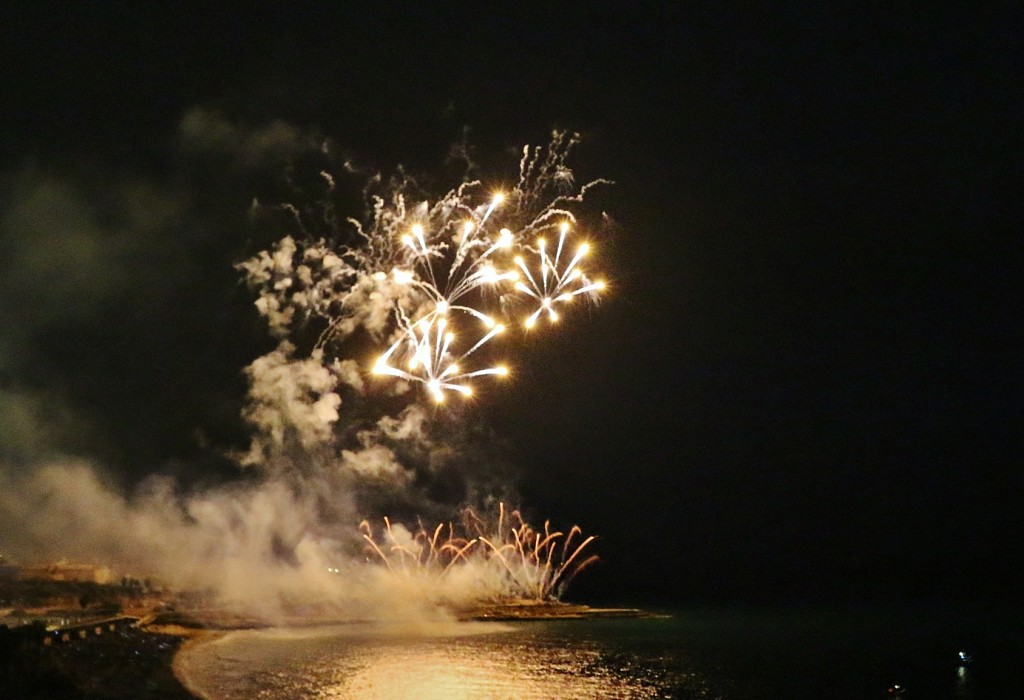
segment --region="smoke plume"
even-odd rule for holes
[[[407,173],[354,185],[353,167],[335,164],[333,146],[320,135],[279,122],[250,128],[198,107],[181,119],[175,162],[180,171],[167,181],[120,175],[98,178],[28,167],[2,175],[4,212],[0,219],[0,325],[0,552],[26,564],[68,559],[105,564],[124,574],[155,577],[178,589],[208,592],[223,606],[271,615],[311,605],[359,616],[396,614],[396,600],[410,606],[467,601],[508,592],[508,578],[493,561],[464,559],[436,591],[415,578],[390,576],[357,525],[393,515],[387,535],[395,551],[421,551],[425,540],[398,522],[445,521],[469,505],[482,510],[514,497],[513,479],[488,430],[472,420],[471,406],[437,406],[430,399],[461,376],[452,368],[427,380],[404,369],[373,377],[369,357],[390,346],[395,358],[439,312],[437,286],[408,281],[425,264],[470,265],[498,247],[483,231],[495,205],[480,201],[482,184],[468,181],[430,203]],[[525,150],[508,215],[521,219],[511,235],[535,255],[526,238],[575,219],[571,208],[591,185],[575,190],[564,161],[576,140],[558,134],[550,149]],[[253,353],[233,370],[245,383],[212,380],[189,365],[188,353],[203,355],[205,344],[226,348],[240,327],[255,328],[259,317],[265,337],[227,353]],[[364,187],[367,214],[348,218],[339,214],[338,200]],[[413,223],[429,224],[434,238],[420,249],[400,243]],[[229,274],[241,274],[251,295],[248,312],[239,312],[240,285],[223,284]],[[558,301],[598,286],[577,272]],[[509,290],[495,294],[494,307],[510,313],[520,303]],[[479,232],[454,230],[466,217],[480,223]],[[212,459],[220,466],[216,479],[200,472]],[[211,304],[201,293],[225,294]],[[209,259],[224,268],[211,273]]]

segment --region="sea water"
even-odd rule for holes
[[[820,699],[869,698],[1024,698],[1020,615],[968,614],[944,610],[890,608],[859,610],[674,610],[644,618],[523,621],[504,623],[420,623],[381,625],[354,624],[300,628],[238,631],[182,652],[178,666],[193,690],[210,699],[301,698],[463,699],[634,698]],[[959,651],[970,653],[973,662],[961,664]]]

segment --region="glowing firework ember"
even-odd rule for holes
[[[549,522],[545,522],[543,531],[536,530],[525,521],[517,509],[508,514],[501,503],[497,523],[488,524],[472,509],[464,510],[461,526],[442,523],[429,532],[421,526],[414,535],[384,519],[382,534],[378,538],[366,520],[360,526],[366,545],[367,560],[381,562],[392,573],[417,579],[424,585],[436,584],[455,576],[474,576],[473,588],[480,599],[499,600],[513,598],[542,601],[558,599],[575,576],[598,560],[597,555],[587,555],[586,550],[595,538],[591,536],[584,538],[579,527],[573,526],[568,532],[552,531]],[[443,590],[443,586],[431,586],[435,590]]]
[[[273,330],[286,337],[297,324],[316,322],[324,325],[316,348],[326,356],[340,354],[338,346],[360,327],[388,345],[370,366],[372,374],[421,385],[437,403],[451,392],[470,397],[472,378],[508,375],[505,365],[488,364],[489,344],[504,335],[507,315],[528,306],[522,325],[529,329],[542,316],[553,322],[560,317],[556,309],[581,296],[594,299],[606,284],[587,275],[582,268],[591,244],[576,240],[577,217],[573,211],[596,180],[576,190],[565,161],[577,140],[558,133],[547,148],[524,148],[517,185],[504,193],[493,194],[479,181],[466,181],[432,203],[417,192],[413,181],[403,177],[384,195],[372,196],[372,217],[366,224],[349,218],[360,245],[336,247],[323,239],[299,241],[289,237],[240,266],[261,295],[257,304]],[[546,240],[556,240],[550,251]]]
[[[438,404],[444,400],[444,391],[457,391],[466,396],[471,395],[471,388],[464,382],[473,377],[487,375],[505,376],[508,372],[505,367],[499,366],[464,372],[460,370],[460,364],[492,338],[504,330],[504,326],[468,307],[455,307],[455,310],[475,315],[488,331],[472,347],[455,357],[453,351],[455,335],[448,327],[448,312],[450,308],[442,300],[434,310],[407,328],[404,335],[391,346],[378,360],[373,369],[374,374],[389,375],[409,380],[422,382]],[[405,350],[407,371],[389,364],[390,357]]]
[[[579,262],[589,251],[589,245],[585,243],[580,244],[569,262],[560,271],[559,266],[563,256],[567,233],[570,227],[567,221],[559,225],[558,243],[553,257],[548,254],[546,240],[540,237],[536,242],[536,253],[540,269],[531,273],[522,256],[515,256],[515,263],[523,273],[526,282],[519,280],[515,282],[514,288],[536,301],[538,305],[535,311],[524,320],[524,326],[529,329],[534,326],[538,317],[544,312],[551,322],[557,321],[559,317],[553,306],[570,302],[578,295],[587,294],[594,295],[605,288],[604,281],[591,282],[583,272]]]

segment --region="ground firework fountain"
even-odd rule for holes
[[[598,556],[585,552],[595,537],[583,537],[580,528],[574,526],[566,533],[551,530],[550,522],[545,522],[543,531],[536,530],[528,524],[517,510],[507,513],[504,504],[500,504],[497,522],[488,523],[471,508],[464,509],[459,527],[450,522],[438,524],[431,533],[421,526],[412,536],[405,528],[396,529],[386,517],[379,535],[366,520],[359,525],[365,539],[367,560],[382,562],[391,573],[417,578],[426,585],[442,586],[453,571],[464,577],[469,571],[478,578],[480,598],[498,601],[511,599],[539,601],[557,600],[575,576],[597,560]]]

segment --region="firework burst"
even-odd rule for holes
[[[508,369],[502,365],[467,371],[460,369],[465,361],[478,349],[504,330],[504,326],[468,307],[453,307],[457,311],[461,311],[474,316],[489,330],[468,349],[456,355],[453,351],[456,342],[455,333],[449,329],[449,308],[445,302],[440,302],[434,311],[411,324],[403,318],[404,333],[377,361],[373,369],[374,374],[391,376],[423,383],[437,403],[443,402],[446,391],[455,391],[469,397],[472,391],[467,381],[474,377],[488,375],[507,376]],[[394,355],[404,355],[406,369],[390,364]]]
[[[484,376],[503,377],[510,373],[505,364],[492,364],[493,343],[506,336],[509,315],[530,308],[521,325],[531,328],[541,316],[553,322],[560,316],[557,309],[580,297],[594,300],[606,285],[583,271],[591,244],[570,242],[579,227],[575,210],[599,179],[576,189],[566,161],[577,139],[558,133],[547,147],[524,148],[516,186],[496,194],[478,180],[464,182],[434,201],[420,193],[414,181],[404,175],[383,194],[371,196],[371,218],[365,222],[350,219],[358,245],[336,246],[324,239],[303,241],[289,237],[240,266],[260,295],[257,305],[276,334],[286,338],[298,325],[315,322],[324,326],[315,347],[326,357],[341,355],[340,345],[359,328],[368,332],[386,348],[368,366],[372,374],[421,385],[430,398],[441,403],[449,393],[472,396],[472,380]],[[556,241],[552,252],[545,241],[550,235]]]
[[[514,259],[515,264],[522,273],[522,279],[517,276],[514,286],[515,290],[525,295],[535,302],[537,308],[522,321],[525,328],[531,329],[543,313],[552,324],[560,318],[554,306],[569,303],[577,296],[586,294],[594,297],[606,287],[602,280],[591,281],[582,270],[581,262],[591,249],[588,243],[581,243],[569,261],[561,268],[567,235],[571,225],[564,220],[559,226],[558,242],[553,256],[548,253],[546,238],[538,238],[533,249],[538,264],[532,273],[523,255],[517,255]]]

